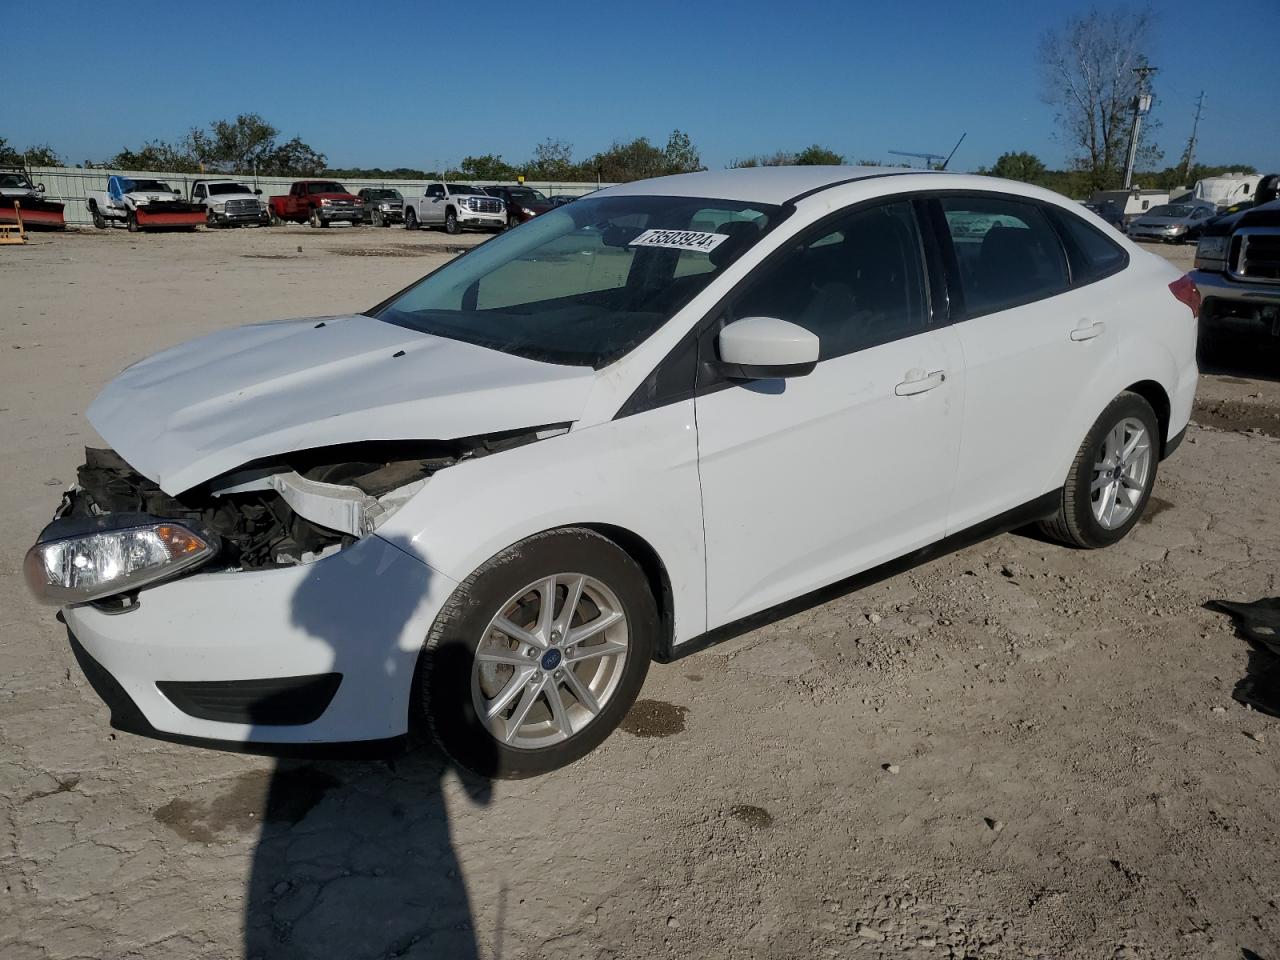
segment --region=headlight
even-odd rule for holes
[[[219,542],[214,534],[193,531],[182,523],[158,520],[139,514],[127,514],[88,520],[58,520],[48,526],[26,556],[23,567],[27,582],[38,601],[52,604],[81,603],[105,597],[161,580],[203,563],[216,554]],[[120,525],[112,529],[101,529],[109,521]]]
[[[331,205],[334,201],[328,198],[321,198],[319,202],[323,206],[327,206]]]
[[[1201,259],[1222,260],[1226,258],[1227,248],[1229,238],[1224,236],[1209,236],[1200,238],[1197,245],[1196,257]]]
[[[136,207],[143,206],[148,203],[148,199],[143,197],[133,198],[133,202]]]
[[[522,208],[522,212],[526,215],[531,217],[536,216],[536,212],[528,208]]]
[[[391,204],[387,203],[383,203],[378,206],[381,211],[389,211],[392,209]]]
[[[213,204],[213,210],[220,213],[225,211],[225,202],[219,202]]]
[[[1168,229],[1170,233],[1182,233],[1187,229],[1186,225],[1180,224],[1171,225]]]

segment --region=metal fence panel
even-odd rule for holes
[[[264,197],[287,193],[292,183],[299,179],[317,179],[322,177],[311,178],[203,173],[184,173],[65,167],[30,167],[33,182],[45,184],[45,198],[66,203],[65,218],[68,225],[86,225],[92,223],[87,204],[88,193],[106,190],[108,177],[115,174],[133,177],[162,180],[182,192],[184,198],[189,197],[191,184],[201,179],[234,179],[261,189]],[[397,189],[404,195],[421,194],[430,180],[359,179],[334,177],[353,193],[364,187],[383,187]],[[582,195],[596,189],[597,184],[576,182],[538,182],[526,181],[525,185],[549,194]],[[501,183],[514,185],[513,181],[470,180],[466,182],[482,186]]]

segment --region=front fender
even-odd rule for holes
[[[467,461],[436,473],[418,495],[388,520],[377,532],[426,560],[453,580],[462,580],[493,555],[534,534],[559,527],[590,524],[623,528],[650,544],[667,570],[672,590],[673,642],[678,643],[706,631],[705,572],[693,402],[689,400]]]

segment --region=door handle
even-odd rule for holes
[[[1070,338],[1073,341],[1079,342],[1092,339],[1102,334],[1105,330],[1105,324],[1101,321],[1096,321],[1089,324],[1082,324],[1071,331]]]
[[[899,396],[909,396],[924,393],[934,389],[941,385],[945,380],[945,372],[940,370],[926,374],[923,370],[914,370],[908,372],[906,380],[897,384],[895,388],[895,394]]]

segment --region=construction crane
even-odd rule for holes
[[[925,160],[925,169],[934,169],[945,170],[956,151],[967,135],[965,131],[957,142],[950,153],[946,155],[923,152],[911,152],[896,150],[888,150],[889,154],[921,159]],[[943,161],[940,166],[935,166],[936,161]]]

